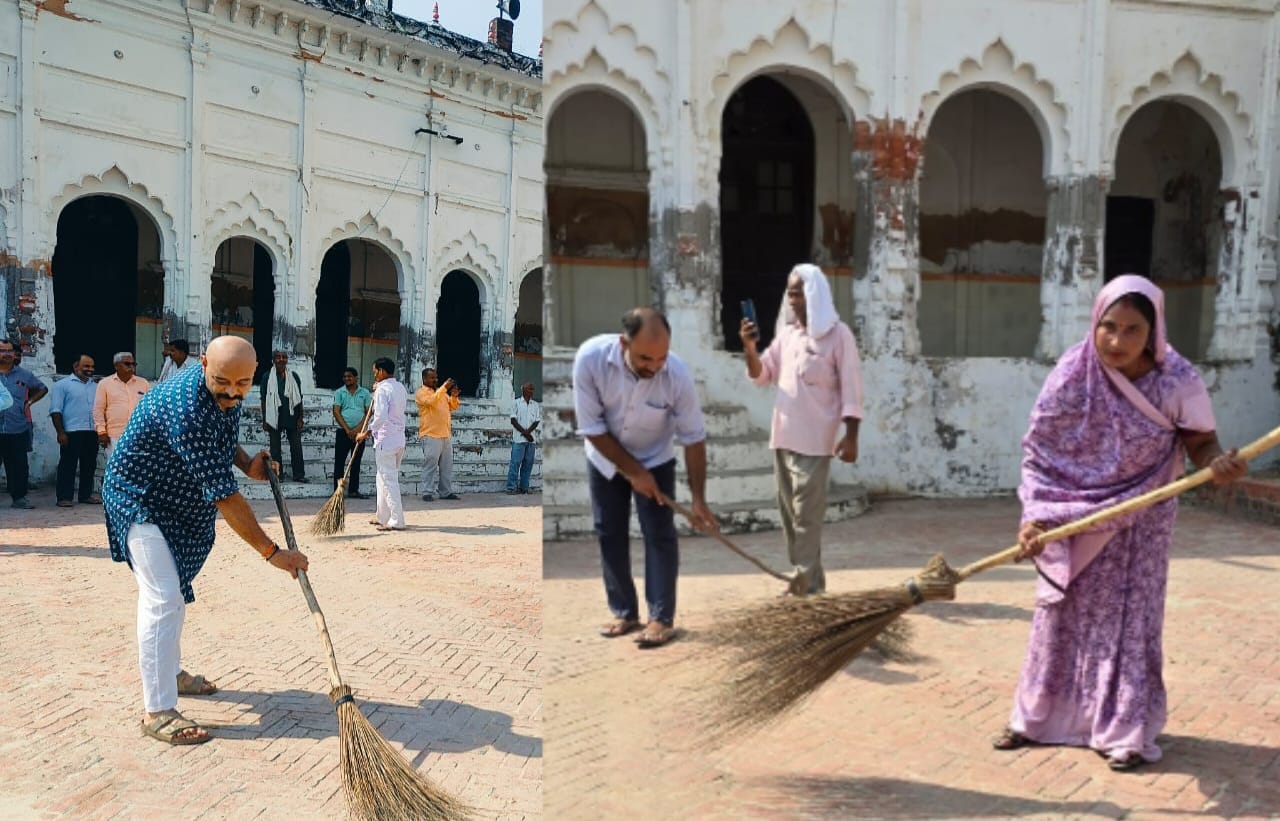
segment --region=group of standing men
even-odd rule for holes
[[[585,440],[593,519],[600,546],[607,603],[615,618],[599,630],[610,639],[639,630],[640,647],[659,647],[674,638],[678,545],[673,512],[667,500],[674,496],[676,467],[673,440],[683,446],[692,502],[690,524],[707,533],[719,528],[705,501],[706,431],[691,370],[670,348],[670,327],[663,315],[652,308],[637,308],[624,315],[621,335],[601,334],[581,344],[574,361],[573,386],[577,431]],[[854,463],[862,408],[860,361],[852,330],[839,319],[825,275],[814,265],[797,265],[789,274],[772,343],[760,354],[756,324],[744,316],[739,330],[746,355],[746,376],[756,385],[777,387],[770,435],[782,522],[793,580],[783,595],[821,594],[826,584],[821,561],[821,537],[831,457]],[[629,559],[629,517],[633,497],[646,550],[645,577],[648,622],[642,624]]]
[[[0,458],[3,462],[13,507],[26,510],[35,507],[27,498],[29,487],[28,453],[32,448],[33,425],[30,407],[47,395],[50,399],[49,412],[60,449],[56,483],[57,507],[73,507],[73,494],[81,504],[101,504],[101,499],[93,490],[99,448],[105,450],[108,459],[139,401],[151,388],[149,381],[136,375],[136,360],[132,352],[119,352],[113,356],[114,375],[95,382],[95,360],[87,354],[80,355],[73,364],[71,377],[57,381],[50,390],[41,380],[18,363],[18,348],[9,340],[0,340],[0,381],[5,389],[0,412]],[[158,382],[167,381],[189,364],[189,348],[185,340],[174,340],[165,346],[166,361]]]

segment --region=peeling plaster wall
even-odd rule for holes
[[[771,396],[744,383],[741,359],[716,350],[719,334],[719,169],[722,111],[733,91],[754,76],[784,77],[825,93],[851,124],[848,164],[823,164],[821,136],[815,141],[820,175],[835,174],[836,201],[816,197],[815,255],[825,254],[828,226],[850,231],[848,273],[829,269],[843,316],[851,320],[864,354],[868,413],[859,464],[835,474],[889,492],[978,494],[1009,490],[1016,483],[1021,436],[1040,384],[1057,357],[1087,334],[1090,306],[1101,284],[1106,195],[1115,175],[1117,139],[1125,121],[1147,101],[1175,96],[1206,117],[1224,154],[1223,187],[1239,194],[1223,211],[1219,285],[1211,301],[1213,335],[1204,366],[1225,442],[1241,443],[1275,425],[1278,387],[1267,324],[1275,325],[1277,202],[1275,115],[1280,41],[1274,8],[1251,0],[1204,3],[1028,0],[936,0],[785,4],[747,0],[729,6],[710,0],[546,0],[544,16],[547,95],[553,103],[590,88],[606,88],[627,102],[647,137],[651,296],[668,311],[674,330],[673,349],[692,362],[710,400],[744,404],[758,428],[768,427]],[[971,87],[997,91],[1027,113],[1043,152],[1027,159],[1035,204],[1006,205],[1016,248],[1007,237],[976,249],[994,257],[991,267],[1012,268],[1041,282],[1019,305],[1039,318],[1039,330],[1018,339],[1019,357],[923,358],[917,314],[921,311],[921,196],[916,172],[933,118],[945,100]]]
[[[49,269],[60,210],[81,195],[104,194],[124,199],[159,232],[159,248],[143,250],[142,260],[158,260],[164,268],[164,304],[151,331],[157,339],[184,337],[203,347],[211,337],[210,275],[217,246],[228,237],[246,236],[265,245],[273,260],[276,292],[273,343],[290,351],[305,388],[311,389],[317,281],[324,251],[343,239],[364,238],[388,251],[401,297],[400,358],[412,372],[435,359],[435,309],[442,275],[459,267],[483,282],[486,395],[501,402],[514,395],[510,365],[502,362],[515,318],[519,274],[540,264],[543,203],[541,63],[426,25],[391,17],[336,14],[322,0],[140,4],[123,0],[81,0],[63,5],[17,0],[0,8],[0,209],[5,227],[3,320],[22,337],[26,364],[43,377],[52,376],[53,297]],[[37,408],[35,474],[48,473],[57,457],[46,413]],[[421,132],[421,127],[462,138],[460,143]]]

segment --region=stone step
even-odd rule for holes
[[[467,494],[489,493],[493,494],[505,492],[505,474],[501,479],[493,478],[476,479],[455,475],[452,485],[454,491],[465,498]],[[328,498],[333,490],[330,482],[313,481],[303,484],[285,480],[281,486],[287,499],[311,499]],[[240,484],[240,490],[247,500],[267,500],[273,498],[268,484],[245,479]],[[420,496],[421,491],[416,474],[402,472],[400,483],[402,497]],[[361,491],[369,496],[368,500],[348,500],[347,511],[349,515],[353,505],[364,505],[371,511],[374,502],[375,482],[371,475],[366,483],[362,478]],[[538,486],[531,481],[531,490],[538,492]]]
[[[500,459],[509,457],[511,446],[510,440],[491,440],[475,443],[468,442],[468,437],[461,440],[453,438],[452,445],[455,462],[486,458],[493,459]],[[304,434],[302,441],[304,462],[332,460],[335,447],[332,434],[327,437],[308,437]],[[270,446],[265,433],[257,436],[241,438],[240,444],[248,453],[255,453]],[[421,447],[416,437],[406,438],[405,461],[421,460]],[[288,440],[282,437],[281,445],[283,453],[287,459],[289,452]],[[365,446],[366,450],[371,443],[367,442]]]
[[[706,480],[706,493],[709,503],[721,502],[729,505],[745,499],[774,499],[776,486],[772,473],[753,469],[710,472]],[[589,488],[586,480],[584,467],[580,475],[570,477],[557,473],[544,482],[545,503],[552,506],[579,507],[588,507],[590,503]],[[678,468],[676,480],[679,494],[686,492],[687,482],[683,470]]]
[[[775,498],[742,501],[721,505],[711,504],[712,510],[721,524],[722,532],[729,534],[762,531],[780,528],[781,522]],[[543,539],[547,542],[593,538],[594,534],[590,505],[555,505],[548,501],[543,508]],[[829,491],[824,521],[830,523],[851,519],[867,511],[870,505],[866,490],[860,486],[833,484]],[[759,558],[783,573],[787,568],[778,565],[784,553],[780,552],[777,556]],[[633,512],[630,524],[630,532],[633,539],[641,536],[637,518]],[[676,518],[680,532],[685,536],[693,532],[678,514]],[[688,505],[688,493],[679,493],[676,499],[683,504]],[[782,537],[779,533],[780,550]]]
[[[709,438],[721,438],[745,436],[754,432],[748,411],[740,405],[713,403],[702,406],[704,421]],[[543,418],[543,436],[546,441],[574,438],[575,422],[575,414],[571,408],[552,408],[544,407]]]
[[[744,435],[719,437],[713,435],[707,439],[707,470],[711,472],[752,469],[772,474],[773,468],[773,452],[769,447],[769,435],[759,432],[753,432]],[[578,477],[585,480],[585,454],[582,439],[566,439],[548,440],[542,450],[542,460],[545,472],[554,477]],[[678,458],[683,459],[683,449],[677,446]]]

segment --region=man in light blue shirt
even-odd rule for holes
[[[659,494],[675,497],[675,439],[683,446],[692,500],[692,526],[710,532],[719,528],[705,503],[706,431],[691,372],[670,350],[670,328],[664,315],[651,308],[636,308],[624,315],[622,335],[599,335],[584,342],[574,358],[573,389],[578,434],[584,436],[594,523],[600,545],[607,601],[616,619],[601,629],[601,635],[613,638],[640,628],[637,597],[630,569],[629,536],[630,503],[633,495],[646,550],[645,587],[650,619],[637,640],[641,647],[658,647],[673,639],[678,567],[678,543],[672,509],[659,502]]]
[[[78,498],[81,503],[100,504],[101,500],[93,492],[99,442],[92,415],[97,384],[93,378],[95,362],[89,355],[81,355],[72,367],[72,376],[56,381],[50,392],[50,416],[57,435],[60,451],[56,483],[57,506],[66,508],[73,507],[72,494],[75,489],[76,472],[79,468],[79,491]]]

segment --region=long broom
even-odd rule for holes
[[[1015,561],[1023,550],[1018,544],[956,570],[950,567],[941,554],[935,555],[922,571],[898,587],[816,597],[775,599],[764,604],[739,610],[710,632],[709,642],[735,650],[729,661],[729,677],[710,693],[703,711],[707,715],[705,741],[711,746],[741,731],[753,731],[771,723],[799,703],[863,652],[912,608],[927,601],[954,600],[956,586],[973,575]],[[1045,544],[1090,530],[1111,519],[1145,508],[1212,480],[1212,468],[1204,468],[1183,478],[1042,534]],[[1280,427],[1239,450],[1239,456],[1247,461],[1280,444]]]
[[[345,522],[345,493],[356,454],[364,442],[356,441],[349,455],[344,472],[331,496],[313,519],[310,530],[313,535],[328,536],[343,531]],[[373,406],[371,401],[357,435],[364,431],[370,420]]]
[[[329,697],[334,702],[338,721],[342,781],[353,816],[364,821],[464,821],[472,815],[471,809],[417,772],[377,731],[357,707],[350,687],[343,684],[338,670],[334,648],[322,613],[305,572],[299,570],[298,579],[327,653],[328,674],[331,686]],[[296,540],[278,479],[269,467],[267,472],[289,549],[297,550]]]
[[[803,579],[797,576],[789,576],[774,570],[735,544],[722,534],[717,531],[708,534],[730,550],[772,577],[787,584],[789,592],[799,593]],[[691,522],[694,518],[692,511],[659,491],[657,495],[657,501],[679,513]]]

